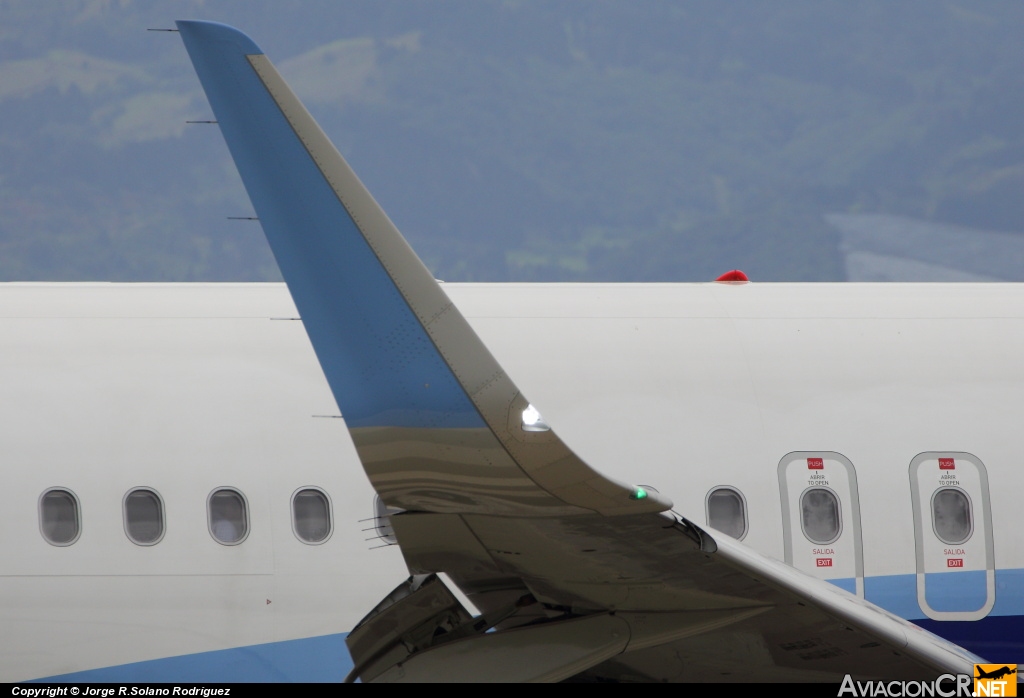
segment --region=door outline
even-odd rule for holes
[[[930,619],[944,621],[973,621],[986,617],[994,607],[996,592],[995,584],[994,547],[991,502],[987,469],[979,458],[970,453],[947,451],[920,452],[910,463],[909,470],[915,539],[916,577],[917,600],[923,613]],[[933,517],[931,513],[931,502],[934,492],[928,498],[928,511],[923,510],[920,493],[919,471],[924,464],[941,458],[949,458],[970,463],[975,466],[979,477],[982,509],[981,522],[977,520],[977,504],[969,491],[963,490],[968,497],[973,511],[972,532],[965,543],[979,534],[979,527],[984,538],[986,593],[986,601],[979,609],[971,611],[941,611],[931,608],[926,598],[925,535],[925,516],[928,516],[927,534],[934,535],[937,541],[942,542],[935,531]],[[931,572],[931,574],[942,574],[942,572]]]
[[[782,505],[782,515],[784,546],[784,559],[787,564],[795,566],[792,539],[795,533],[790,514],[791,500],[788,486],[787,469],[792,462],[812,458],[820,458],[835,461],[845,469],[850,497],[850,512],[853,541],[855,586],[857,596],[864,598],[864,575],[862,533],[858,484],[856,470],[852,462],[846,457],[838,452],[820,451],[793,451],[783,456],[778,465],[778,475]],[[805,538],[802,520],[798,529],[799,535]],[[833,491],[842,508],[842,498]],[[841,539],[846,530],[842,530],[836,540]],[[801,496],[805,489],[800,489],[796,496]]]

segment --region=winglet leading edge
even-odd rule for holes
[[[577,457],[553,432],[522,424],[527,402],[358,178],[255,43],[237,29],[212,22],[178,21],[180,33],[371,481],[388,505],[416,510],[517,515],[540,512],[626,514],[668,510],[672,503],[656,493],[637,498],[638,489],[602,476]]]

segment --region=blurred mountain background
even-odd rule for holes
[[[0,0],[0,280],[274,280],[280,278],[257,223],[227,219],[253,212],[216,126],[184,122],[213,118],[178,35],[145,31],[184,18],[213,19],[238,26],[261,45],[434,273],[447,281],[705,281],[738,266],[756,280],[1024,280],[1024,4],[1017,2],[920,1],[608,2],[489,0],[308,2],[237,0],[162,2]]]

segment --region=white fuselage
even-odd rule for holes
[[[824,579],[851,578],[849,589],[910,619],[959,620],[1024,614],[1024,541],[1018,504],[1024,481],[1017,435],[1024,420],[1024,286],[1009,284],[754,284],[445,284],[444,289],[547,422],[588,464],[611,477],[655,487],[674,501],[677,512],[703,526],[709,491],[725,485],[741,493],[747,507],[745,544]],[[0,680],[20,680],[345,633],[407,574],[398,548],[375,540],[373,494],[284,284],[1,284],[0,291],[0,445],[6,497],[0,512]],[[935,543],[929,496],[940,484],[939,459],[953,458],[973,508],[973,533],[963,545]],[[842,501],[843,532],[833,544],[813,544],[800,532],[800,497],[819,457],[830,488]],[[166,533],[156,545],[138,546],[124,533],[123,498],[137,486],[157,491],[164,504]],[[240,545],[221,545],[211,536],[206,498],[222,486],[241,491],[248,503],[249,534]],[[72,545],[51,545],[40,532],[40,495],[54,487],[72,492],[80,505],[80,535]],[[293,530],[292,495],[311,486],[329,496],[334,523],[330,538],[317,546],[302,542]],[[975,573],[965,607],[937,596],[949,558],[962,560],[954,572]],[[283,678],[298,678],[266,657],[260,659]]]

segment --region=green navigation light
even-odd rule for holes
[[[630,497],[631,499],[636,500],[640,500],[644,499],[648,497],[648,493],[641,487],[637,487],[634,493]]]

